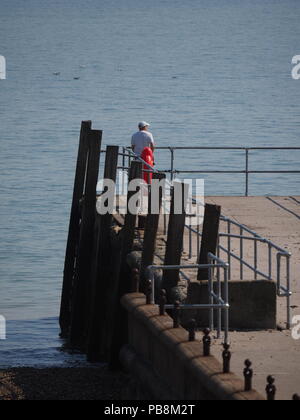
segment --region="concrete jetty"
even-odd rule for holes
[[[293,315],[300,315],[300,281],[299,277],[300,267],[300,196],[291,197],[207,197],[205,202],[222,205],[222,214],[233,219],[253,230],[263,237],[270,239],[278,245],[292,253],[291,263],[292,297],[292,303]],[[277,399],[290,400],[292,395],[300,389],[300,342],[293,339],[290,331],[268,330],[270,331],[230,332],[231,349],[233,353],[231,370],[241,377],[245,359],[249,358],[253,361],[254,375],[253,384],[259,392],[264,393],[266,385],[266,377],[270,373],[276,377]],[[286,312],[285,299],[278,298],[278,323],[284,322]],[[220,341],[215,340],[211,351],[220,360]],[[233,269],[239,271],[237,266]]]
[[[70,347],[84,352],[90,362],[107,362],[113,371],[125,367],[132,376],[132,398],[158,398],[164,394],[170,399],[264,399],[264,393],[269,401],[275,398],[274,379],[277,387],[277,399],[290,399],[300,391],[300,342],[293,333],[294,315],[300,315],[299,300],[299,263],[300,197],[208,197],[199,205],[191,199],[192,206],[185,210],[187,201],[186,189],[181,181],[175,181],[169,197],[164,197],[162,189],[148,188],[142,194],[150,201],[159,192],[159,207],[155,215],[150,213],[146,204],[144,214],[138,215],[136,211],[126,211],[132,199],[141,188],[138,180],[143,178],[144,162],[134,159],[127,149],[120,153],[120,146],[107,146],[103,178],[115,184],[121,158],[123,170],[129,172],[128,180],[136,187],[113,192],[119,210],[103,213],[99,210],[107,200],[105,187],[102,193],[96,187],[98,180],[102,131],[91,129],[91,122],[82,122],[65,264],[60,322],[62,334],[68,341]],[[169,214],[160,215],[160,208],[165,208],[169,199],[171,204]],[[154,172],[153,177],[160,180],[166,177],[165,173]],[[251,381],[251,361],[254,369],[253,385]],[[178,213],[178,192],[182,207]],[[204,219],[199,217],[203,209]],[[129,166],[124,164],[129,157]]]
[[[286,314],[286,299],[277,297],[277,329],[244,331],[230,331],[231,348],[233,355],[231,369],[238,376],[242,377],[245,360],[250,358],[253,362],[254,372],[254,386],[260,393],[264,394],[266,385],[266,378],[270,373],[275,376],[277,387],[277,399],[290,400],[292,395],[300,389],[300,341],[292,339],[291,330],[285,330]],[[270,240],[292,254],[291,263],[291,287],[293,294],[291,300],[292,316],[300,315],[300,282],[299,278],[300,268],[300,196],[286,197],[242,197],[216,196],[205,198],[205,203],[218,205],[222,207],[222,214],[252,230],[262,237]],[[188,255],[189,241],[189,232],[185,230],[184,238],[185,248],[182,259],[183,264],[195,263],[197,259],[197,246],[195,237],[193,237],[192,258]],[[161,218],[156,254],[163,256],[164,252],[163,246],[164,240],[163,230],[164,226],[163,220]],[[222,340],[214,339],[212,347],[212,354],[222,362]],[[260,267],[267,267],[268,254],[262,249],[258,249]],[[232,278],[240,279],[240,264],[232,260]],[[244,243],[244,256],[251,256],[253,245],[250,241]],[[245,268],[244,273],[244,278],[250,280],[254,278],[253,272]],[[195,272],[189,270],[187,273],[191,279],[195,278]],[[233,251],[240,246],[238,240],[233,246]],[[202,332],[198,332],[196,337],[202,341]],[[221,222],[220,232],[224,231],[225,226]],[[273,263],[273,274],[275,278],[276,267]],[[234,233],[239,233],[237,229]]]

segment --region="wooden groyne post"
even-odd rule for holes
[[[120,369],[119,355],[121,347],[128,342],[128,315],[119,302],[125,294],[138,290],[141,284],[147,294],[149,287],[146,283],[145,269],[153,264],[162,202],[162,190],[161,181],[165,180],[165,174],[154,174],[153,179],[160,181],[158,211],[152,214],[151,207],[154,191],[152,185],[149,189],[149,209],[146,221],[140,273],[128,265],[128,256],[134,249],[138,215],[131,212],[129,205],[141,186],[137,185],[133,191],[129,189],[127,196],[127,209],[124,225],[121,230],[114,228],[112,211],[102,215],[97,212],[96,199],[96,188],[98,180],[102,137],[102,131],[92,130],[90,122],[82,122],[73,197],[69,234],[66,255],[63,290],[60,319],[63,336],[67,337],[71,346],[86,353],[89,361],[98,362],[109,361],[111,369]],[[166,265],[180,265],[183,247],[183,240],[186,216],[185,210],[188,196],[188,186],[177,181],[172,189],[171,210],[167,243],[164,261]],[[117,175],[119,152],[119,146],[107,146],[103,178],[115,183]],[[163,283],[171,298],[171,290],[179,284],[179,270],[164,272]],[[132,160],[129,173],[129,183],[134,180],[142,180],[143,167],[141,162]],[[179,196],[182,200],[180,210],[178,206]],[[103,198],[104,191],[98,199]]]
[[[95,233],[93,263],[91,278],[91,293],[90,300],[91,310],[89,316],[89,324],[87,346],[87,350],[88,360],[97,362],[105,359],[105,349],[103,333],[105,329],[105,316],[108,309],[107,304],[109,298],[110,284],[112,280],[112,256],[114,252],[111,239],[112,212],[101,215],[97,214],[96,219],[96,225],[97,229]],[[106,156],[104,174],[104,179],[112,181],[112,185],[116,185],[119,151],[119,146],[108,146],[106,150]],[[115,190],[110,192],[115,196]],[[104,190],[104,193],[108,191]]]
[[[91,129],[91,122],[83,122],[81,131],[76,173],[70,222],[69,234],[67,246],[60,319],[62,335],[68,337],[71,345],[76,348],[83,349],[85,345],[87,323],[89,284],[93,241],[93,232],[95,220],[96,194],[96,188],[98,180],[100,158],[102,139],[102,131]]]
[[[169,222],[167,242],[164,265],[180,265],[183,248],[183,241],[186,217],[186,211],[185,211],[187,200],[189,186],[186,184],[175,182],[173,189],[172,187],[171,208]],[[172,288],[177,286],[179,281],[179,268],[178,270],[166,271],[164,272],[163,281],[163,286],[167,291],[167,298],[169,302],[171,300],[170,291]],[[176,197],[182,197],[182,211],[177,214],[176,209]]]
[[[78,259],[74,279],[74,294],[72,300],[71,327],[70,330],[70,342],[72,346],[82,349],[85,347],[86,341],[87,324],[88,316],[88,301],[90,282],[90,277],[92,261],[91,261],[93,242],[93,232],[95,220],[96,208],[96,189],[98,180],[102,137],[102,131],[95,130],[91,130],[89,134],[89,152],[86,175],[86,183],[84,195],[78,252]]]
[[[121,261],[117,295],[118,303],[115,309],[114,318],[112,343],[110,359],[110,367],[114,370],[120,368],[119,354],[122,347],[127,341],[128,333],[127,327],[128,323],[127,317],[127,313],[119,303],[123,295],[131,292],[131,272],[127,262],[127,256],[133,249],[136,225],[137,223],[137,214],[133,214],[130,212],[129,203],[132,198],[136,193],[136,191],[130,191],[129,189],[127,197],[127,211],[125,217],[125,222],[122,235]],[[129,176],[129,183],[136,179],[142,180],[142,163],[137,161],[132,161]]]
[[[71,321],[71,301],[76,255],[76,250],[79,241],[80,223],[80,200],[82,199],[85,187],[85,179],[87,164],[89,145],[89,132],[91,131],[92,123],[91,121],[83,121],[81,127],[76,171],[74,185],[71,211],[67,244],[65,259],[64,273],[62,294],[60,314],[60,325],[62,337],[68,337]]]
[[[201,250],[199,258],[198,264],[208,264],[208,254],[211,253],[214,255],[216,255],[218,243],[219,231],[221,212],[221,207],[216,205],[206,204],[205,207],[205,213],[204,218],[202,239]],[[209,276],[209,269],[201,269],[198,273],[198,280],[202,281],[208,280]]]
[[[152,207],[153,185],[150,189],[149,200],[149,207],[148,214],[146,218],[145,227],[145,231],[143,249],[142,255],[140,275],[141,291],[146,292],[145,283],[146,279],[145,274],[146,269],[153,264],[156,246],[156,241],[159,224],[163,195],[163,187],[159,186],[159,202],[157,211],[152,214],[151,207]],[[161,186],[161,182],[166,180],[165,174],[153,173],[153,181],[158,180]]]

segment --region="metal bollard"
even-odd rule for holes
[[[251,367],[252,366],[252,362],[251,361],[247,359],[245,362],[244,376],[245,380],[245,392],[248,392],[252,390],[252,386],[253,370]]]
[[[139,291],[140,274],[138,269],[137,268],[133,268],[131,273],[132,285],[131,290],[132,288],[132,293],[138,293]]]
[[[174,305],[173,315],[174,325],[173,327],[175,328],[179,328],[180,324],[179,317],[180,319],[180,302],[178,301],[176,301]]]
[[[267,381],[268,383],[266,387],[267,399],[269,401],[273,401],[275,400],[276,392],[277,390],[275,384],[274,386],[275,380],[275,378],[271,375],[267,377]]]
[[[230,346],[230,345],[225,343],[223,344],[224,350],[222,354],[223,358],[223,373],[226,374],[230,373],[230,363],[232,355],[230,351],[229,352]]]
[[[203,355],[206,357],[210,356],[211,339],[210,335],[209,337],[211,330],[207,328],[208,329],[204,329],[203,334],[204,332],[203,343]]]
[[[196,321],[195,319],[191,319],[189,322],[188,326],[189,336],[189,342],[192,342],[196,340]]]
[[[160,316],[164,316],[165,314],[165,306],[167,301],[166,294],[166,290],[164,289],[162,289],[160,293],[160,306],[159,304],[160,310]]]
[[[300,396],[298,394],[294,394],[293,396],[293,400],[296,401],[300,401]]]
[[[152,284],[151,280],[147,280],[146,283],[146,304],[149,305],[151,304],[152,294]]]

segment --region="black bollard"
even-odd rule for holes
[[[210,356],[211,339],[210,334],[211,330],[207,328],[202,332],[204,333],[203,342],[203,355],[206,357]]]
[[[268,376],[267,381],[268,383],[266,387],[267,399],[269,401],[273,401],[275,400],[276,392],[276,386],[274,385],[275,381],[275,379],[272,375]]]
[[[225,343],[223,344],[224,350],[222,354],[223,358],[223,373],[226,374],[230,373],[230,367],[231,355],[232,357],[230,350],[229,352],[230,346],[230,345]]]
[[[245,380],[245,392],[248,392],[252,390],[252,386],[253,370],[251,367],[252,366],[252,362],[251,361],[247,359],[245,362],[244,376]]]
[[[298,394],[294,394],[293,397],[293,401],[300,401],[300,396]]]

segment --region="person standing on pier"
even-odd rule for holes
[[[140,122],[138,125],[139,131],[135,133],[132,137],[132,149],[135,154],[139,157],[141,157],[143,152],[145,148],[150,147],[153,153],[154,153],[155,144],[154,142],[153,135],[149,131],[150,124],[146,122]]]

